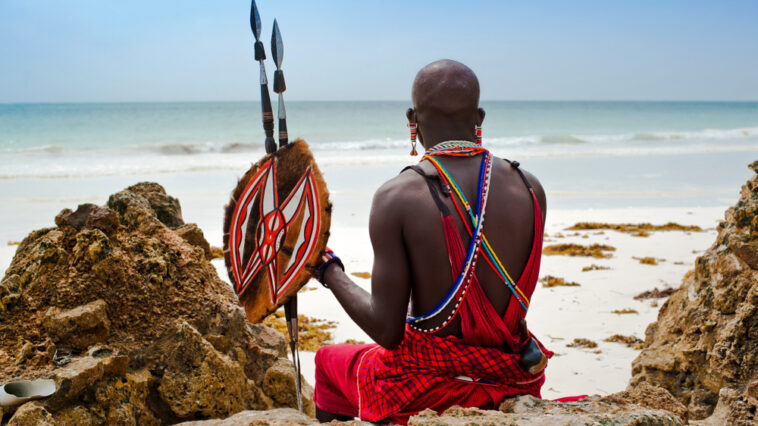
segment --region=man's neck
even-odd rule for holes
[[[430,135],[425,131],[421,142],[425,149],[428,149],[440,143],[448,141],[463,141],[476,142],[476,138],[472,131],[438,132],[434,132]]]

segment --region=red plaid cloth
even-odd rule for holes
[[[518,363],[519,355],[502,352],[498,349],[466,345],[461,339],[451,336],[445,338],[418,332],[407,327],[402,345],[393,350],[387,350],[379,346],[363,353],[357,368],[357,378],[359,398],[359,416],[362,420],[374,422],[389,419],[401,422],[407,421],[407,416],[419,411],[411,407],[417,399],[433,390],[443,390],[449,385],[464,384],[464,388],[486,386],[499,401],[494,401],[495,408],[506,397],[525,394],[540,397],[540,391],[545,379],[544,372],[534,376],[525,371]],[[450,400],[467,405],[462,395],[450,395]],[[538,343],[541,349],[549,358],[554,354]],[[462,382],[461,375],[474,380],[472,382]],[[406,413],[398,418],[398,413]]]

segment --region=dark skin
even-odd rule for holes
[[[408,170],[384,183],[375,193],[370,216],[369,229],[374,255],[370,294],[359,287],[338,267],[332,265],[324,272],[324,280],[346,312],[375,342],[388,349],[396,348],[403,340],[408,303],[414,316],[428,312],[442,299],[453,284],[453,275],[459,271],[451,271],[439,210],[434,202],[424,179],[413,171]],[[479,86],[477,78],[469,68],[455,61],[442,60],[424,67],[416,76],[412,92],[413,106],[406,113],[409,122],[417,122],[419,142],[427,149],[441,142],[453,140],[476,142],[475,128],[484,121],[484,109],[478,108]],[[484,225],[484,232],[493,248],[513,279],[518,280],[527,262],[533,243],[534,234],[533,205],[531,196],[517,172],[505,160],[493,159],[490,191]],[[470,202],[475,200],[481,156],[467,158],[437,157],[456,181]],[[476,274],[485,293],[499,315],[503,316],[511,295],[508,289],[486,262],[477,262]],[[546,207],[545,192],[536,177],[524,172],[534,189],[541,207],[544,221]],[[449,325],[433,334],[441,336],[454,335],[462,338],[460,321],[457,317]],[[441,325],[452,310],[452,305],[443,313],[420,324],[424,329]],[[453,213],[465,247],[470,239],[457,213]],[[428,176],[436,174],[435,168],[426,160],[419,164]],[[327,422],[338,417],[317,409],[317,419]],[[450,198],[442,198],[452,212],[456,211]]]

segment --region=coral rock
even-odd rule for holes
[[[94,228],[99,229],[107,234],[111,234],[119,228],[120,224],[117,214],[110,209],[92,204],[80,204],[75,212],[69,209],[65,209],[58,214],[55,219],[56,225],[60,227],[69,226],[73,227],[78,230],[86,228]]]
[[[280,408],[278,409],[263,411],[244,411],[222,420],[213,420],[197,421],[181,423],[179,426],[264,426],[277,426],[300,425],[306,425],[317,424],[316,421],[292,408]]]
[[[195,224],[187,224],[181,226],[176,229],[177,234],[187,242],[202,249],[207,260],[213,259],[212,250],[201,229]]]
[[[255,395],[254,383],[247,378],[241,366],[215,350],[213,346],[195,329],[185,322],[181,322],[158,343],[159,349],[163,351],[165,370],[158,389],[161,398],[171,409],[178,418],[187,418],[192,416],[215,417],[226,416],[252,407],[256,403],[253,399]]]
[[[94,344],[102,342],[107,339],[110,331],[110,322],[107,315],[107,304],[102,300],[98,300],[70,310],[64,310],[53,307],[48,309],[43,320],[43,327],[53,338],[55,342],[62,342],[80,349],[85,349]]]
[[[114,357],[97,358],[90,356],[86,356],[81,358],[76,359],[65,367],[55,371],[54,378],[57,388],[55,394],[47,401],[51,408],[56,408],[64,406],[70,401],[76,400],[79,395],[99,380],[106,374],[114,374],[122,373],[126,368],[124,364],[128,363],[128,358],[124,357]]]
[[[431,410],[426,410],[409,419],[408,425],[469,425],[473,424],[490,425],[568,425],[602,424],[625,425],[674,425],[683,424],[682,419],[667,411],[630,403],[615,403],[603,401],[597,396],[590,397],[578,402],[566,403],[538,399],[531,396],[521,396],[506,400],[500,407],[500,411],[472,408],[452,407],[439,415]]]
[[[20,244],[0,286],[0,382],[53,376],[58,387],[56,393],[44,401],[44,408],[61,424],[172,424],[180,421],[227,416],[239,411],[273,408],[284,406],[264,392],[265,373],[287,355],[285,336],[265,326],[248,324],[232,288],[219,278],[215,268],[208,260],[203,233],[194,225],[183,225],[179,203],[155,183],[137,184],[109,197],[108,207],[85,206],[74,212],[66,211],[58,217],[58,227],[32,231]],[[109,227],[107,218],[117,218],[119,225]]]
[[[28,402],[19,407],[9,421],[7,426],[52,426],[57,424],[53,417],[45,408],[41,403],[35,401],[31,402]]]
[[[266,394],[281,406],[297,408],[297,403],[295,378],[296,376],[292,362],[285,359],[280,359],[276,364],[269,368],[266,372],[263,384],[263,388]],[[312,401],[313,397],[313,389],[301,376],[303,408],[304,412],[315,418],[315,406]]]
[[[662,306],[657,321],[647,326],[645,348],[633,363],[632,385],[648,382],[665,388],[688,408],[690,419],[704,419],[716,411],[719,419],[736,418],[743,415],[746,422],[754,421],[755,409],[747,409],[755,399],[748,395],[749,385],[758,373],[758,175],[754,175],[743,187],[737,204],[726,211],[724,221],[719,224],[716,242],[697,260],[694,271],[686,275],[681,286]],[[757,162],[750,166],[755,170]]]
[[[82,406],[71,406],[56,413],[55,418],[57,424],[67,425],[90,426],[96,424],[96,422],[93,416],[88,409]]]
[[[125,190],[137,195],[142,196],[149,204],[151,210],[155,212],[158,220],[170,228],[175,228],[184,224],[179,200],[166,194],[165,190],[160,184],[149,182],[143,182],[130,186]]]

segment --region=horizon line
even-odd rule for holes
[[[520,102],[575,103],[758,103],[758,99],[753,100],[699,99],[677,99],[655,100],[631,99],[483,99],[479,102]],[[47,104],[137,104],[204,103],[260,103],[260,100],[248,100],[123,100],[101,101],[0,101],[0,105],[24,105]],[[312,100],[293,99],[284,101],[301,103],[314,102],[336,103],[341,102],[406,102],[410,104],[410,100],[400,99],[362,99],[358,100],[342,99],[334,99]]]

